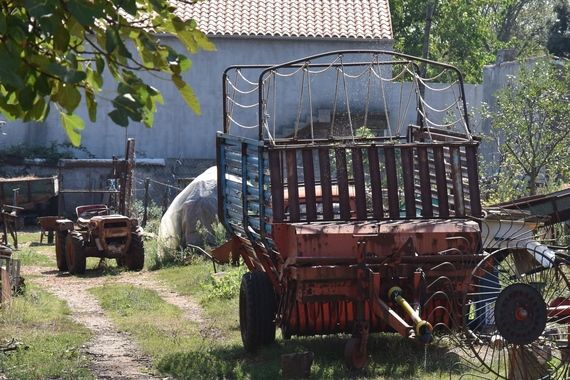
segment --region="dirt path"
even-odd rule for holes
[[[106,315],[96,299],[88,290],[94,287],[116,283],[132,284],[154,290],[165,301],[178,307],[182,310],[186,319],[201,326],[205,326],[203,311],[195,301],[171,291],[155,279],[147,272],[134,273],[130,272],[124,272],[116,276],[78,277],[60,274],[58,271],[43,267],[28,266],[23,269],[23,276],[30,275],[30,282],[36,283],[63,300],[67,301],[72,313],[72,318],[87,327],[92,333],[93,337],[83,349],[91,360],[90,369],[97,379],[158,379],[151,372],[150,358],[143,355],[136,343],[125,333],[117,330],[113,323]],[[211,332],[204,331],[201,333],[211,335]]]

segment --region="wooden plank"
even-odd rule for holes
[[[336,168],[336,174],[338,189],[339,204],[340,212],[340,216],[341,220],[350,220],[351,212],[350,203],[350,199],[347,168],[346,149],[344,148],[335,148]]]
[[[286,161],[287,179],[288,199],[287,204],[289,211],[289,221],[294,222],[298,222],[300,219],[299,190],[298,176],[297,171],[297,160],[296,156],[297,150],[295,149],[290,149],[286,151]]]
[[[420,190],[422,210],[422,216],[428,218],[434,217],[433,216],[432,193],[431,189],[430,176],[430,171],[428,157],[428,152],[426,147],[419,146],[417,149],[418,153],[418,164],[420,184]]]
[[[415,196],[414,181],[413,158],[413,147],[401,147],[401,153],[402,173],[404,189],[404,195],[406,215],[407,218],[414,218],[416,215]]]
[[[394,146],[384,146],[384,152],[386,171],[386,176],[387,182],[389,215],[390,219],[400,219],[399,207],[398,184],[396,165],[395,150]]]
[[[373,214],[374,218],[378,220],[383,219],[384,215],[382,200],[382,192],[380,171],[378,150],[376,146],[368,147],[368,154],[371,186],[372,198]]]
[[[313,157],[313,149],[310,148],[301,150],[302,151],[304,182],[305,196],[306,214],[307,221],[316,221],[317,219],[316,197],[315,184],[315,175]]]
[[[469,191],[470,201],[471,215],[477,217],[482,217],[481,201],[480,196],[479,182],[478,169],[477,146],[473,145],[468,145],[470,146],[466,146],[467,172],[468,179],[469,183]]]
[[[3,304],[9,303],[11,300],[12,293],[11,292],[11,283],[9,273],[6,268],[2,267],[0,270],[1,292],[1,297],[0,302]]]
[[[463,187],[462,174],[461,161],[459,148],[455,146],[451,146],[449,150],[451,167],[451,176],[453,188],[453,193],[454,211],[456,217],[461,217],[465,216],[465,207]]]
[[[280,157],[280,152],[275,150],[269,150],[269,161],[270,179],[272,202],[273,221],[278,223],[284,221],[284,196]]]
[[[364,174],[364,170],[362,150],[361,148],[352,148],[352,157],[353,171],[355,192],[356,202],[356,216],[357,220],[364,220],[367,218],[366,201],[366,188]]]
[[[436,178],[436,182],[438,197],[438,212],[440,218],[449,218],[449,208],[447,192],[447,182],[445,168],[445,164],[443,150],[443,146],[438,146],[433,148],[434,152],[434,161]]]
[[[319,148],[318,152],[319,156],[320,179],[321,189],[321,193],[323,209],[323,220],[333,220],[334,218],[333,202],[332,191],[332,187],[331,172],[329,150],[328,148]]]

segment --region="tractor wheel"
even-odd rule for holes
[[[124,257],[117,257],[116,260],[117,266],[120,267],[124,267],[125,265],[125,261]]]
[[[367,349],[361,350],[361,338],[356,337],[352,337],[345,343],[344,355],[347,366],[352,369],[361,369],[366,365],[367,361]]]
[[[570,283],[567,277],[569,272],[566,264],[548,257],[537,251],[531,253],[526,250],[508,250],[502,249],[489,255],[479,263],[472,273],[472,279],[466,298],[463,316],[467,339],[466,344],[476,362],[468,364],[472,368],[477,368],[494,378],[511,379],[567,379],[567,375],[570,371],[570,365],[568,344],[560,345],[561,341],[567,341],[567,334],[559,332],[567,331],[570,320]]]
[[[240,326],[242,340],[245,350],[249,352],[255,352],[260,345],[267,345],[273,343],[275,339],[276,326],[274,320],[276,309],[276,299],[272,284],[265,272],[248,272],[242,277],[239,302]]]
[[[55,238],[55,246],[57,266],[59,271],[68,271],[68,266],[66,256],[66,240],[68,232],[66,231],[57,231]]]
[[[67,235],[66,240],[66,256],[68,268],[71,274],[81,274],[85,273],[86,265],[86,260],[84,244],[83,237],[80,233],[76,232],[72,232]]]
[[[134,271],[139,271],[143,269],[144,263],[144,247],[141,233],[138,231],[131,234],[131,242],[124,259],[117,259],[118,265],[124,264],[129,270]]]

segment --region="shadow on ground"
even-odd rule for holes
[[[372,378],[397,379],[420,378],[446,378],[458,368],[459,357],[440,345],[430,345],[424,357],[424,346],[415,341],[391,334],[372,336],[369,341],[369,364],[361,371],[352,371],[346,368],[343,358],[344,345],[346,338],[336,337],[324,337],[294,338],[289,341],[281,341],[261,349],[254,355],[245,353],[241,345],[207,348],[197,351],[177,353],[163,357],[158,364],[159,370],[179,379],[239,379],[243,378],[260,379],[281,379],[280,359],[282,354],[307,351],[314,351],[314,361],[311,371],[311,378],[319,379]]]

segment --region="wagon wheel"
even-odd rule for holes
[[[243,275],[240,290],[239,306],[240,328],[244,348],[249,352],[255,352],[260,345],[265,345],[273,343],[275,339],[276,326],[274,320],[276,309],[276,300],[274,290],[266,272],[249,272]]]
[[[66,254],[66,258],[69,271],[72,274],[81,274],[85,273],[86,265],[86,260],[84,244],[83,237],[80,233],[76,232],[72,232],[67,235],[66,240],[66,244],[65,248]]]
[[[472,278],[463,311],[467,339],[466,343],[487,376],[503,379],[566,379],[570,371],[570,336],[569,332],[570,314],[570,284],[567,277],[568,267],[538,252],[529,253],[525,250],[499,250],[483,259],[472,272]]]
[[[142,236],[142,234],[138,231],[131,233],[131,241],[129,247],[123,259],[123,258],[117,258],[117,264],[120,266],[124,265],[130,270],[135,271],[139,271],[143,269],[144,263],[144,246]]]
[[[68,271],[68,266],[66,258],[66,240],[68,232],[66,231],[56,231],[55,244],[56,258],[57,266],[59,271]]]

